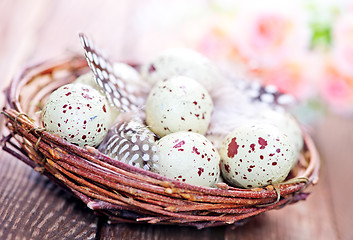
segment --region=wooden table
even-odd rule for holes
[[[306,200],[277,211],[272,211],[254,218],[240,229],[229,226],[199,230],[187,227],[122,224],[108,225],[103,218],[94,214],[86,207],[71,196],[60,190],[46,178],[5,152],[0,151],[0,239],[186,239],[338,239],[353,239],[353,209],[352,205],[353,193],[352,189],[353,183],[352,162],[353,150],[353,120],[333,115],[328,115],[314,126],[312,134],[322,157],[321,179],[318,185],[310,189],[313,193]],[[40,61],[64,55],[73,51],[82,54],[77,32],[86,32],[94,36],[95,41],[111,51],[114,58],[132,60],[137,53],[133,49],[134,44],[143,40],[136,38],[137,34],[129,20],[134,16],[134,12],[140,1],[121,0],[117,1],[60,0],[1,0],[0,5],[0,80],[2,89],[7,86],[11,78],[17,70],[27,63]],[[0,104],[4,102],[2,93]]]

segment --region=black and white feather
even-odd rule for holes
[[[127,163],[133,166],[139,167],[144,169],[149,170],[154,166],[154,162],[159,158],[157,145],[155,144],[156,136],[151,130],[142,123],[138,121],[132,120],[120,122],[110,129],[106,137],[100,145],[98,150],[114,159]]]
[[[261,102],[270,105],[280,107],[288,107],[296,104],[296,99],[292,95],[280,92],[276,86],[270,84],[266,85],[262,84],[258,81],[247,81],[239,80],[235,81],[236,87],[251,99],[255,101]]]
[[[110,103],[114,105],[119,110],[123,112],[127,112],[135,110],[138,110],[141,100],[139,97],[133,94],[126,85],[126,83],[119,74],[116,70],[111,62],[103,54],[99,49],[95,47],[93,43],[89,40],[87,36],[81,33],[79,35],[82,45],[84,49],[85,55],[87,62],[95,77],[96,83],[102,88],[106,95]]]

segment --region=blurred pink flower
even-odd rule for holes
[[[283,61],[286,57],[295,55],[307,51],[310,43],[310,30],[306,15],[302,8],[298,7],[299,4],[290,4],[290,2],[277,1],[273,2],[266,1],[262,2],[246,1],[240,8],[235,17],[233,22],[228,27],[229,34],[233,42],[239,53],[249,61],[253,66],[262,67],[268,67],[273,66]]]
[[[229,43],[227,45],[227,38],[220,32],[215,28],[213,28],[204,33],[202,37],[200,39],[197,46],[196,45],[197,50],[201,52],[205,55],[212,58],[217,58],[217,56],[219,56],[226,57],[224,52],[224,48],[230,48]]]
[[[322,77],[323,77],[320,82],[320,94],[324,101],[329,107],[331,111],[341,114],[353,114],[353,78],[349,77],[343,75],[332,66],[328,66],[323,72]]]
[[[317,78],[320,73],[322,63],[321,59],[312,54],[311,56],[309,53],[296,58],[289,58],[284,60],[276,66],[268,68],[254,69],[250,71],[254,76],[258,78],[265,84],[269,84],[276,85],[279,90],[283,92],[291,94],[300,100],[304,100],[309,98],[316,94],[318,90],[317,84],[319,79]]]
[[[334,64],[337,69],[341,72],[349,76],[353,77],[353,10],[350,14],[348,13],[339,16],[337,20],[333,25],[332,54]]]
[[[231,62],[238,62],[237,64],[245,62],[243,59],[236,59],[241,56],[236,52],[237,50],[233,45],[233,44],[230,40],[228,35],[220,28],[217,26],[212,27],[214,28],[209,28],[198,40],[197,45],[196,43],[195,49],[216,62],[221,63],[226,61]]]

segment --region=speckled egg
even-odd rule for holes
[[[287,112],[283,111],[282,111],[267,110],[260,113],[260,121],[269,123],[274,125],[282,130],[289,137],[291,142],[295,145],[299,153],[303,147],[304,142],[303,141],[303,137],[301,128],[298,121],[296,120],[294,116]]]
[[[54,91],[48,98],[42,112],[42,121],[45,128],[50,133],[55,134],[72,143],[82,146],[86,145],[93,146],[97,146],[105,137],[112,123],[111,116],[112,113],[108,107],[109,104],[104,96],[103,96],[95,89],[87,85],[81,84],[67,84]]]
[[[96,82],[94,78],[94,74],[91,72],[89,72],[78,77],[73,83],[74,84],[79,83],[77,84],[82,84],[87,85],[95,89],[105,98],[106,96],[103,90]],[[108,102],[109,103],[105,106],[107,107],[110,114],[109,114],[111,118],[110,121],[113,122],[115,121],[120,113],[120,111],[113,105]]]
[[[191,132],[177,132],[168,135],[160,139],[157,144],[159,152],[159,158],[154,165],[153,171],[173,179],[194,185],[212,187],[218,180],[220,173],[219,162],[220,164],[220,156],[211,143],[202,135]]]
[[[125,86],[127,91],[131,94],[133,94],[138,97],[143,99],[144,100],[141,99],[141,105],[143,105],[144,101],[148,94],[151,88],[151,85],[144,80],[142,78],[140,74],[136,69],[129,65],[121,62],[115,62],[113,66],[115,74],[122,79],[123,79],[126,84]]]
[[[202,134],[205,134],[208,128],[210,122],[213,105],[212,99],[205,88],[192,78],[181,76],[159,81],[152,89],[148,97],[146,104],[146,122],[151,128],[151,130],[160,136],[164,136],[171,133],[179,131],[190,131]]]
[[[220,148],[221,164],[221,168],[222,174],[226,181],[235,186],[247,188],[260,187],[275,183],[281,182],[286,178],[295,162],[297,161],[296,147],[291,141],[286,134],[276,127],[270,124],[265,123],[261,124],[251,124],[243,126],[237,128],[226,137],[222,143]]]
[[[172,48],[174,49],[169,49],[161,53],[149,62],[142,66],[141,71],[141,76],[152,85],[156,83],[161,80],[175,76],[181,75],[193,78],[200,83],[210,92],[221,79],[221,76],[217,67],[207,58],[199,53],[187,48]]]
[[[94,78],[94,74],[92,72],[88,72],[88,73],[80,75],[73,83],[74,84],[76,83],[81,84],[88,85],[97,90],[103,94],[103,90],[102,89],[96,82]]]
[[[121,62],[117,62],[113,64],[114,72],[117,74],[125,81],[129,83],[138,84],[142,81],[139,73],[136,69],[127,64]]]

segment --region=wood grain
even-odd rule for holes
[[[330,192],[327,186],[326,169],[321,169],[321,180],[318,185],[310,189],[311,194],[306,201],[300,202],[275,211],[268,212],[260,216],[256,217],[246,225],[244,227],[232,230],[229,227],[226,232],[226,239],[267,239],[271,240],[280,239],[294,240],[299,239],[305,240],[318,239],[326,240],[339,239],[335,228],[334,219],[332,213],[332,206],[329,201],[331,197]]]
[[[327,171],[325,179],[329,188],[329,195],[327,199],[332,205],[334,217],[339,239],[353,239],[353,218],[353,193],[352,189],[353,181],[353,145],[353,120],[333,115],[329,115],[321,122],[315,134],[318,147],[320,149],[322,160]]]
[[[134,224],[121,224],[109,225],[105,224],[102,229],[102,239],[135,239],[148,240],[159,239],[172,240],[181,239],[185,240],[206,239],[212,240],[215,239],[223,239],[224,235],[225,227],[221,227],[211,228],[199,230],[195,228],[187,227],[172,226],[158,225]]]
[[[0,190],[0,239],[94,239],[96,235],[98,217],[93,214],[80,202],[61,190],[47,179],[24,164],[1,150],[0,156],[1,160],[0,177],[1,175]]]

